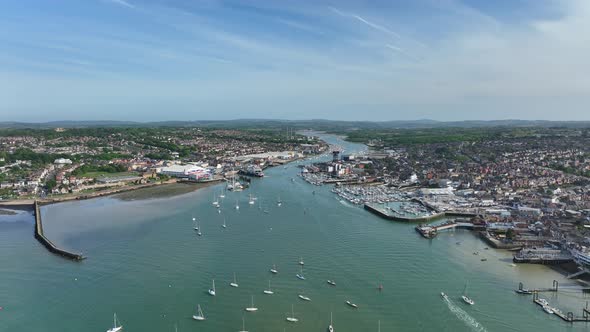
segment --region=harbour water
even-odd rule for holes
[[[122,200],[110,197],[45,206],[42,210],[46,235],[59,245],[82,252],[89,258],[82,262],[71,262],[47,252],[33,237],[33,218],[29,212],[0,218],[0,331],[72,332],[105,330],[112,326],[112,316],[115,311],[127,332],[174,331],[174,323],[180,331],[239,331],[244,317],[248,331],[325,331],[333,311],[335,331],[376,331],[379,319],[382,331],[589,331],[585,323],[568,324],[543,312],[528,296],[518,296],[513,291],[522,280],[527,288],[549,287],[555,278],[562,287],[574,283],[544,266],[511,265],[511,253],[483,248],[487,246],[467,230],[443,233],[433,240],[424,240],[412,229],[415,225],[384,220],[358,207],[340,200],[326,187],[313,186],[296,177],[300,169],[294,164],[267,170],[263,179],[254,179],[250,189],[239,193],[226,192],[221,214],[211,204],[214,195],[222,191],[222,184],[177,196],[143,200]],[[552,305],[580,315],[587,296],[575,291],[542,294]],[[342,145],[349,153],[365,147],[347,143],[334,136],[326,136],[327,140]],[[459,300],[466,282],[469,295],[477,304],[469,307]],[[202,322],[192,320],[197,304],[201,305],[207,320]],[[247,314],[243,309],[249,305],[252,294],[259,311]],[[307,280],[297,279],[300,256],[305,262],[303,273]],[[196,236],[192,222],[194,216],[200,221],[202,236]],[[299,322],[294,324],[286,321],[292,305]],[[212,279],[216,281],[217,297],[207,295]],[[262,294],[270,278],[274,295]],[[259,198],[254,205],[247,204],[249,193]],[[229,287],[235,271],[239,288]],[[346,299],[360,305],[356,310],[345,305]],[[301,301],[297,295],[303,293],[311,298],[310,302]],[[273,276],[269,271],[274,263],[280,272]],[[440,297],[440,291],[449,294],[449,302]],[[327,278],[336,281],[335,287],[326,284]],[[279,208],[276,203],[279,196],[283,203]],[[227,229],[220,227],[225,217]]]

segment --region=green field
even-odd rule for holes
[[[122,172],[112,173],[96,171],[97,172],[88,172],[84,173],[77,177],[96,178],[100,178],[104,177],[107,178],[111,177],[128,176],[137,176],[140,174],[136,172]]]

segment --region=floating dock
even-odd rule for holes
[[[66,258],[76,261],[80,261],[86,258],[82,255],[77,253],[73,253],[58,247],[45,237],[43,230],[43,226],[38,202],[34,201],[35,228],[34,235],[37,240],[42,244],[51,252],[59,255]]]

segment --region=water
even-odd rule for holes
[[[112,315],[115,311],[128,332],[173,331],[176,323],[179,331],[238,331],[245,316],[247,330],[255,331],[325,331],[332,311],[336,331],[376,331],[379,319],[382,331],[584,331],[589,329],[583,322],[571,325],[545,313],[526,296],[518,296],[512,291],[521,280],[528,287],[549,287],[555,278],[563,285],[570,283],[558,274],[542,266],[510,266],[510,253],[484,249],[486,245],[468,231],[442,233],[432,241],[422,239],[413,229],[414,225],[383,220],[355,206],[342,202],[325,187],[312,186],[296,177],[298,167],[268,169],[266,178],[253,181],[251,190],[238,193],[227,192],[220,215],[211,204],[213,193],[221,191],[221,185],[174,197],[124,202],[113,197],[67,203],[43,207],[46,234],[60,245],[83,252],[89,258],[82,263],[70,262],[47,252],[32,236],[33,221],[30,213],[0,217],[0,316],[0,331],[104,331],[112,325]],[[580,315],[587,297],[575,291],[544,295],[551,304]],[[464,305],[459,298],[466,282],[475,306]],[[330,140],[352,152],[363,147],[330,136]],[[190,319],[200,303],[208,320],[199,323]],[[245,313],[251,294],[255,296],[258,313]],[[299,257],[305,260],[305,281],[297,279]],[[197,237],[192,226],[192,216],[199,218],[203,236]],[[293,303],[299,323],[293,324],[285,321]],[[248,205],[248,193],[256,195],[262,207]],[[218,295],[212,298],[206,292],[214,278]],[[263,295],[270,278],[275,295]],[[235,271],[240,288],[229,287]],[[296,296],[303,292],[313,300],[305,303]],[[360,305],[357,310],[346,307],[346,299]],[[280,273],[274,276],[268,271],[275,263]],[[448,304],[439,296],[442,290],[450,296]],[[337,287],[327,286],[326,279],[336,280]],[[239,211],[234,210],[236,198],[240,205]],[[221,227],[225,215],[228,229]],[[278,195],[284,203],[277,208]],[[376,290],[383,283],[383,291]]]

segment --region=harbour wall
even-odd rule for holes
[[[35,226],[34,235],[37,240],[42,244],[51,252],[71,260],[78,261],[85,259],[83,255],[77,253],[73,253],[58,247],[45,237],[43,227],[39,204],[36,200],[33,204],[34,209],[35,221]]]

